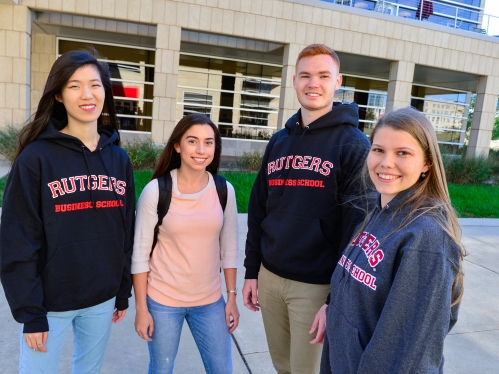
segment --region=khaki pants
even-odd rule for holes
[[[330,289],[329,285],[321,285],[309,284],[281,278],[261,266],[258,281],[258,298],[262,313],[263,320],[270,353],[274,367],[279,374],[319,374],[322,344],[314,345],[309,343],[316,335],[309,333],[316,314],[324,304]]]

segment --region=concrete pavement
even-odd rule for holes
[[[458,322],[447,338],[445,344],[445,374],[467,374],[474,373],[495,374],[499,372],[499,220],[479,219],[464,219],[460,220],[463,229],[464,242],[470,254],[465,261],[465,291]],[[260,313],[247,310],[238,295],[241,318],[240,325],[233,335],[233,358],[235,374],[260,373],[275,373],[271,363]],[[133,297],[128,314],[122,322],[114,326],[102,371],[103,374],[135,374],[147,372],[148,356],[146,343],[137,336],[133,328],[134,312]],[[19,345],[19,326],[12,318],[2,290],[0,294],[0,373],[5,374],[13,374],[17,372]],[[174,373],[185,374],[195,374],[204,372],[200,356],[187,326],[185,324],[175,365]],[[69,335],[61,363],[60,373],[69,373],[72,347],[71,339]],[[246,214],[239,214],[241,264],[244,257],[244,241],[246,233]],[[241,291],[244,279],[244,268],[238,272],[238,287]]]

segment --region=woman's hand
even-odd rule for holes
[[[37,351],[43,352],[47,352],[45,345],[47,341],[48,337],[48,331],[44,331],[46,332],[28,333],[24,333],[24,338],[27,343],[28,347]]]
[[[112,321],[113,323],[117,323],[121,321],[124,317],[126,313],[126,310],[115,310],[112,317]]]
[[[236,301],[236,297],[233,293],[229,293],[227,302],[225,307],[226,323],[229,328],[229,333],[232,333],[238,327],[240,314],[238,310],[237,304]]]
[[[154,324],[153,319],[151,315],[147,309],[141,311],[139,310],[136,311],[135,324],[135,329],[138,335],[143,339],[147,341],[152,341],[151,337],[153,334],[154,328]]]
[[[310,341],[310,344],[324,344],[324,337],[326,329],[326,312],[327,304],[324,304],[319,310],[314,319],[311,329],[308,333],[313,334],[317,330],[317,334],[314,339]]]

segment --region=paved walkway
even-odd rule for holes
[[[464,241],[470,254],[465,261],[465,293],[460,312],[458,323],[446,339],[445,348],[445,374],[499,374],[499,220],[476,219],[462,219],[461,223],[463,227]],[[233,352],[234,374],[261,373],[275,373],[271,363],[260,313],[247,310],[243,305],[239,295],[239,306],[241,314],[240,326],[234,333]],[[132,297],[128,314],[122,322],[113,326],[113,331],[102,370],[102,374],[138,374],[147,372],[148,356],[146,343],[137,336],[134,330],[134,306]],[[12,318],[2,290],[0,290],[0,373],[5,374],[13,374],[17,372],[19,345],[19,326]],[[204,372],[200,356],[186,325],[184,327],[174,373],[185,374],[198,374]],[[68,343],[64,351],[59,373],[69,373],[72,347],[71,338],[68,336]],[[246,233],[246,214],[239,214],[241,261],[244,257],[244,241]],[[238,288],[242,289],[244,272],[242,268],[238,274]]]

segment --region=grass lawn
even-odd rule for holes
[[[461,185],[449,184],[448,187],[452,203],[460,218],[499,218],[499,186],[471,185]]]
[[[461,218],[499,218],[499,186],[471,185],[462,185],[450,184],[448,185],[452,203]],[[222,173],[235,188],[238,210],[239,213],[247,213],[250,192],[257,174],[248,173],[224,172]],[[138,198],[143,188],[149,181],[153,171],[135,171],[134,175],[136,190],[136,198]],[[0,204],[2,200],[6,178],[0,178]]]
[[[221,173],[233,186],[236,192],[236,200],[239,213],[247,213],[250,192],[253,184],[256,177],[256,173],[247,173],[225,172]],[[136,171],[134,174],[136,193],[137,200],[142,190],[149,181],[152,175],[152,171]]]

